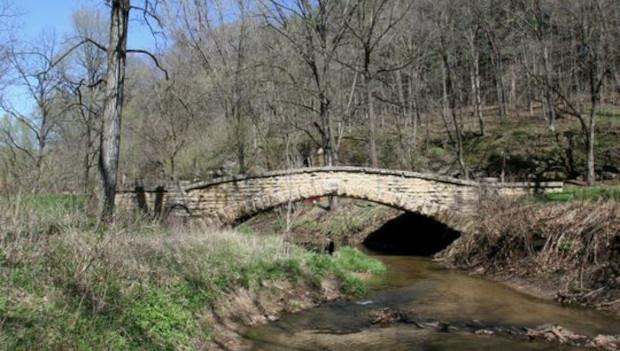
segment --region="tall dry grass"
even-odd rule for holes
[[[558,297],[567,301],[588,304],[618,305],[620,297],[620,203],[614,201],[578,202],[546,204],[517,201],[497,201],[482,208],[476,219],[476,224],[470,235],[465,235],[456,243],[446,257],[453,263],[462,267],[483,267],[487,272],[497,274],[510,274],[539,280],[555,287],[558,292]]]

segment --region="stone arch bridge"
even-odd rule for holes
[[[213,224],[231,224],[243,218],[292,202],[331,195],[368,201],[432,217],[448,211],[473,212],[482,201],[495,196],[512,197],[535,193],[562,191],[562,182],[530,183],[501,183],[489,181],[471,181],[436,175],[405,171],[374,169],[354,167],[320,167],[277,171],[256,175],[228,177],[198,182],[183,182],[154,190],[137,189],[118,193],[117,201],[120,208],[138,208],[152,213],[199,218]]]

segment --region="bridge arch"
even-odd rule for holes
[[[266,194],[251,196],[241,200],[220,197],[217,201],[222,202],[218,205],[206,207],[205,204],[212,201],[206,191],[192,190],[187,193],[189,197],[196,198],[195,202],[184,208],[188,210],[191,217],[216,219],[218,223],[227,224],[234,223],[241,219],[248,218],[260,213],[291,203],[295,203],[306,200],[320,197],[335,196],[357,200],[367,201],[378,204],[431,217],[438,212],[450,209],[439,204],[421,203],[417,206],[412,202],[406,203],[396,194],[389,192],[382,193],[380,197],[373,193],[354,192],[339,185],[337,189],[322,188],[314,189],[319,191],[304,192],[283,190],[276,191]]]
[[[184,197],[191,216],[216,219],[221,223],[232,223],[239,219],[292,202],[296,202],[311,198],[335,195],[342,197],[368,201],[419,214],[430,217],[445,211],[472,211],[477,207],[483,188],[485,192],[517,194],[529,191],[531,186],[522,184],[504,184],[499,186],[435,175],[412,172],[349,167],[322,167],[273,172],[252,176],[224,178],[205,182],[198,182],[184,186]]]
[[[354,167],[321,167],[276,171],[257,175],[228,177],[167,187],[164,208],[172,211],[171,215],[180,214],[203,219],[214,224],[231,224],[242,218],[292,202],[296,202],[311,198],[333,195],[372,202],[433,218],[442,213],[455,211],[462,212],[474,211],[477,207],[489,194],[503,196],[517,196],[535,192],[548,192],[562,190],[562,183],[495,183],[471,181],[424,173]],[[119,202],[126,207],[139,207],[138,193],[123,192]],[[146,207],[157,208],[157,204]]]

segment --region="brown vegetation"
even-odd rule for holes
[[[508,278],[522,278],[536,286],[556,292],[555,298],[561,302],[581,304],[620,311],[620,204],[615,201],[600,201],[595,203],[589,202],[573,202],[562,204],[547,204],[520,202],[498,202],[485,206],[475,218],[475,225],[470,234],[462,236],[450,249],[441,254],[442,258],[452,265],[492,276]]]

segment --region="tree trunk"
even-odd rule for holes
[[[513,64],[511,67],[511,79],[510,92],[509,107],[514,110],[518,103],[517,98],[517,74],[515,70],[515,66]]]
[[[441,115],[443,123],[447,133],[448,138],[450,143],[454,144],[454,139],[450,130],[448,122],[448,116],[450,113],[448,94],[448,81],[449,79],[446,64],[442,64],[442,106]]]
[[[569,97],[576,96],[580,94],[585,90],[582,86],[582,80],[579,76],[580,69],[578,62],[578,55],[571,55],[571,63],[570,61],[571,67],[570,71],[571,73],[571,84],[567,90],[566,93]],[[576,33],[572,36],[571,43],[571,47],[577,47],[579,44],[579,40]]]
[[[337,165],[337,152],[335,149],[335,138],[332,118],[329,113],[329,100],[323,91],[319,95],[319,102],[320,106],[319,110],[320,118],[322,125],[323,134],[322,135],[322,140],[324,151],[323,157],[324,159],[324,165],[329,167]],[[329,202],[329,209],[332,210],[338,206],[338,201],[337,196],[333,195],[328,196]]]
[[[394,71],[394,79],[396,92],[398,97],[399,109],[395,114],[397,123],[398,137],[400,148],[400,153],[399,157],[400,169],[404,169],[408,167],[410,150],[405,140],[406,136],[404,134],[408,128],[409,121],[407,118],[408,111],[404,96],[402,76],[400,70]]]
[[[533,103],[532,88],[530,68],[530,64],[528,58],[527,52],[527,48],[523,44],[523,50],[522,54],[523,64],[525,67],[525,86],[527,102],[528,109],[530,118],[534,116],[534,108]]]
[[[495,72],[496,86],[498,109],[498,116],[501,121],[505,120],[507,115],[506,100],[504,83],[503,74],[503,66],[501,61],[502,59],[500,55],[496,53],[495,58]]]
[[[469,176],[465,162],[463,142],[461,126],[456,114],[455,108],[453,106],[451,109],[451,114],[453,122],[455,129],[457,153],[459,165],[462,175],[465,179],[469,179]]]
[[[90,174],[91,162],[90,157],[92,132],[91,131],[90,125],[87,125],[86,130],[86,136],[87,144],[83,160],[83,190],[85,194],[88,194],[90,189]]]
[[[413,141],[412,141],[414,149],[417,148],[417,137],[418,129],[421,123],[420,107],[419,98],[417,91],[418,90],[414,90],[413,83],[414,82],[410,82],[410,95],[411,93],[410,100],[411,104],[410,109],[412,114],[411,114],[413,121],[412,126],[413,124]]]
[[[594,163],[595,156],[594,152],[595,144],[595,120],[597,107],[600,100],[600,85],[595,80],[596,69],[591,69],[590,85],[591,99],[591,108],[589,116],[588,127],[586,138],[587,148],[587,183],[591,186],[596,182],[595,173],[595,161]],[[600,80],[605,78],[601,75]]]
[[[490,28],[486,28],[485,31],[492,50],[491,56],[494,69],[496,88],[498,111],[498,116],[501,122],[506,118],[507,114],[506,102],[506,98],[503,75],[503,70],[502,55],[499,47],[495,37]]]
[[[337,154],[335,149],[334,151],[335,140],[334,142],[333,130],[331,126],[331,118],[328,118],[328,142],[325,153],[326,160],[326,165],[331,167],[337,165]],[[329,209],[332,210],[336,209],[338,206],[338,198],[335,194],[329,197]]]
[[[120,153],[121,123],[126,59],[127,35],[130,5],[130,0],[111,0],[111,15],[107,65],[105,96],[105,100],[102,120],[103,124],[100,148],[100,169],[102,185],[102,195],[101,220],[110,223],[113,219],[117,181],[118,166]]]
[[[371,167],[378,168],[378,160],[376,144],[376,117],[375,115],[373,98],[372,94],[371,79],[367,73],[364,75],[365,81],[367,100],[367,111],[369,127],[369,154],[371,163]]]
[[[480,135],[484,137],[484,123],[481,110],[480,76],[480,55],[476,47],[475,34],[470,34],[469,42],[472,61],[471,74],[472,96],[472,100],[474,107],[474,113],[477,118],[479,123],[479,127]]]
[[[419,120],[420,120],[418,103],[416,97],[416,91],[414,88],[413,78],[410,78],[408,84],[409,103],[408,112],[408,116],[411,120],[412,126],[412,147],[415,149],[417,146],[417,132]]]
[[[448,106],[448,113],[450,114],[454,128],[454,135],[455,145],[457,153],[457,157],[462,176],[466,179],[469,178],[465,161],[461,124],[456,113],[456,96],[454,90],[454,83],[452,71],[450,67],[448,54],[444,47],[444,52],[442,54],[444,69],[443,68],[444,76],[444,96],[447,100]]]
[[[590,122],[587,139],[587,182],[590,186],[594,185],[596,180],[595,176],[594,153],[595,136],[594,125],[594,117],[591,117]]]
[[[238,106],[233,107],[233,111],[235,122],[235,133],[237,153],[237,157],[239,165],[239,173],[244,175],[247,171],[246,156],[245,152],[246,150],[245,144],[246,140],[245,127],[242,114]]]
[[[556,115],[555,108],[553,103],[551,87],[552,82],[551,75],[551,70],[549,56],[548,47],[546,43],[543,43],[543,59],[545,86],[545,102],[547,106],[548,114],[548,127],[551,131],[555,131],[555,125]]]

